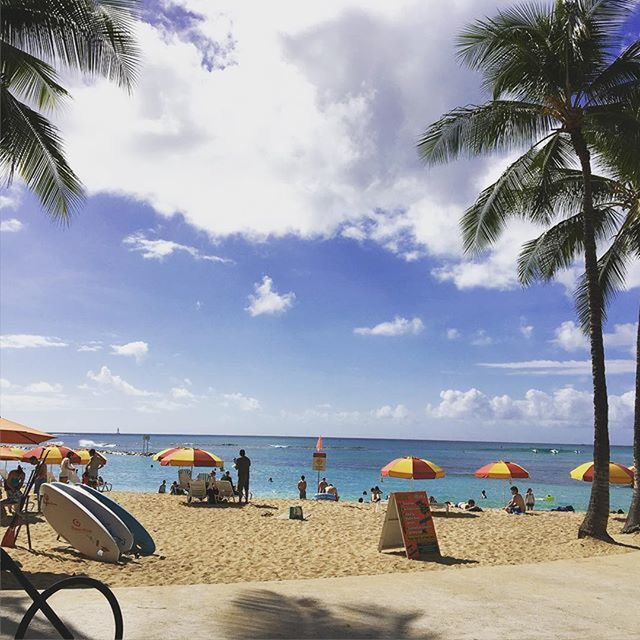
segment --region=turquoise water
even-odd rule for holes
[[[423,488],[440,501],[450,500],[456,502],[473,498],[483,506],[502,506],[505,485],[503,481],[478,479],[473,476],[474,470],[493,460],[504,459],[518,463],[529,471],[530,479],[515,482],[523,493],[530,486],[538,498],[551,494],[556,498],[554,503],[537,502],[537,508],[544,509],[570,504],[577,510],[586,510],[591,484],[570,480],[568,472],[584,461],[591,460],[591,447],[584,445],[562,445],[546,443],[518,443],[324,438],[324,450],[327,454],[327,470],[323,473],[338,489],[342,499],[355,500],[377,483],[385,493],[411,488],[411,481],[387,479],[382,482],[379,473],[381,468],[394,458],[409,455],[427,458],[445,469],[446,477],[442,479],[413,482],[413,488]],[[243,447],[252,461],[251,488],[254,497],[297,497],[296,485],[300,474],[305,474],[313,487],[318,474],[311,469],[311,461],[316,442],[315,438],[267,437],[222,435],[151,435],[150,450],[155,452],[171,446],[195,446],[214,452],[225,460],[234,477],[233,459]],[[103,475],[116,489],[136,491],[156,491],[163,478],[170,484],[178,476],[176,467],[164,467],[147,457],[136,455],[116,455],[125,452],[142,452],[142,435],[88,434],[60,434],[58,439],[73,448],[94,446],[107,453],[108,464]],[[631,496],[631,488],[611,485],[611,508],[627,510]],[[632,448],[616,446],[611,449],[611,460],[628,465],[632,465]],[[485,489],[489,499],[481,500],[480,491]]]

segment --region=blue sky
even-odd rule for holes
[[[366,5],[346,2],[311,8],[280,2],[253,12],[230,3],[190,2],[151,4],[138,34],[146,55],[137,89],[131,97],[105,82],[70,78],[74,100],[59,118],[72,164],[87,186],[90,198],[68,228],[54,225],[42,214],[35,199],[18,185],[2,194],[2,415],[55,431],[183,432],[531,440],[588,442],[591,438],[588,350],[576,324],[569,292],[581,267],[568,270],[557,284],[522,290],[515,281],[514,261],[519,245],[536,233],[523,225],[511,227],[492,252],[472,260],[462,255],[456,220],[478,191],[499,174],[509,158],[488,158],[428,170],[418,162],[413,144],[424,127],[448,108],[480,100],[479,79],[456,64],[451,43],[462,25],[496,9],[496,2]],[[640,270],[633,267],[628,289],[615,300],[606,329],[613,442],[631,442],[634,340]],[[638,33],[637,21],[626,31]]]

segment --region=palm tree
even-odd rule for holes
[[[577,535],[611,540],[607,530],[609,503],[608,467],[609,455],[608,407],[602,327],[602,301],[596,249],[596,228],[591,157],[613,152],[612,142],[636,130],[638,119],[634,107],[640,99],[640,41],[635,42],[616,57],[612,52],[619,48],[619,30],[636,8],[635,0],[558,0],[552,5],[524,4],[502,12],[494,18],[477,21],[462,34],[459,42],[460,58],[471,68],[483,72],[485,87],[493,92],[490,102],[454,109],[429,127],[417,145],[421,156],[429,163],[442,163],[464,154],[469,156],[500,151],[530,149],[505,171],[493,190],[485,190],[461,220],[466,251],[479,251],[490,245],[500,234],[530,172],[536,171],[546,178],[556,169],[565,168],[575,160],[579,163],[582,186],[582,226],[594,400],[594,477],[588,511]],[[548,227],[554,215],[543,207],[533,207],[525,217]]]
[[[67,221],[83,200],[83,189],[80,181],[65,159],[59,130],[42,114],[59,108],[69,94],[59,82],[56,67],[106,77],[129,91],[132,86],[139,54],[132,32],[138,0],[0,0],[0,132],[0,171],[4,183],[10,185],[16,173],[39,198],[44,209],[56,220]]]
[[[630,261],[640,259],[640,133],[635,138],[618,141],[618,148],[627,148],[634,172],[628,176],[615,165],[608,167],[611,175],[617,174],[617,179],[594,176],[596,211],[596,231],[611,244],[598,261],[600,288],[602,292],[602,312],[603,318],[614,296],[623,286]],[[553,279],[558,271],[572,263],[583,248],[582,212],[578,213],[562,221],[535,239],[525,244],[519,258],[518,277],[525,286],[537,280],[548,281]],[[557,171],[545,194],[541,194],[542,177],[531,175],[530,185],[523,191],[521,207],[525,209],[533,202],[541,203],[544,199],[546,207],[579,210],[582,202],[580,173],[569,170]],[[635,471],[634,491],[623,533],[632,533],[640,530],[640,310],[636,342],[636,368],[633,440]],[[583,330],[588,330],[589,322],[588,288],[583,276],[576,291],[577,311]],[[621,212],[626,214],[621,220]]]

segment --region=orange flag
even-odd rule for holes
[[[323,447],[323,441],[322,436],[319,436],[316,445],[316,451],[321,451]]]

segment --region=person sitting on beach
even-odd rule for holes
[[[221,477],[221,481],[228,481],[230,484],[233,492],[236,493],[236,489],[233,483],[233,481],[231,475],[229,471],[226,471],[224,475],[222,476]]]
[[[338,501],[339,498],[337,489],[333,484],[329,483],[326,488],[326,493],[335,496],[335,500]]]
[[[174,480],[170,488],[170,495],[179,495],[178,489],[180,488],[177,482],[177,481]]]
[[[297,485],[297,486],[299,493],[299,497],[301,500],[305,500],[306,498],[307,483],[304,475],[301,475],[301,477]]]
[[[525,505],[524,500],[521,494],[519,494],[517,486],[512,486],[510,489],[512,496],[511,501],[506,505],[505,510],[507,513],[514,514],[523,514],[525,511]]]
[[[214,481],[208,485],[206,492],[207,494],[207,502],[210,504],[214,504],[217,502],[217,498],[219,493],[219,490]]]
[[[524,500],[526,509],[528,511],[533,511],[535,504],[535,497],[533,492],[531,488],[528,488],[525,494]]]
[[[67,484],[69,483],[70,472],[75,472],[76,468],[71,462],[71,458],[75,455],[73,451],[68,451],[67,455],[63,458],[60,465],[59,482]]]
[[[328,485],[326,478],[323,477],[321,481],[318,484],[318,493],[322,493],[326,492],[326,489]]]
[[[430,497],[429,495],[429,500],[430,504],[437,504],[438,502],[438,501],[435,496],[431,495]]]
[[[9,472],[5,483],[5,487],[7,492],[7,500],[12,503],[17,503],[20,501],[22,488],[25,480],[25,473],[21,465],[18,465],[18,467]]]
[[[112,484],[105,481],[102,476],[98,476],[98,480],[97,485],[98,490],[102,492],[107,491],[111,491],[112,489]]]
[[[166,492],[166,480],[163,480],[160,486],[159,485],[158,493],[163,494],[167,493]]]

